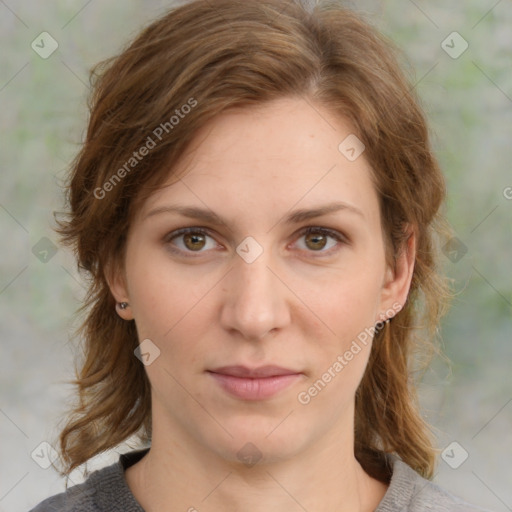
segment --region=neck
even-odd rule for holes
[[[245,463],[237,457],[226,457],[198,445],[187,433],[174,430],[171,437],[157,428],[153,432],[152,446],[145,457],[126,471],[126,479],[136,499],[147,512],[158,510],[216,512],[232,512],[243,510],[254,512],[275,512],[285,510],[312,510],[323,512],[335,510],[341,512],[372,512],[385,494],[387,486],[367,475],[354,457],[353,440],[349,434],[352,430],[327,432],[316,444],[306,447],[290,458],[267,456],[249,445],[245,449],[255,464]]]

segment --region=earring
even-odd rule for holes
[[[121,302],[119,303],[118,304],[119,308],[123,310],[127,308],[130,305],[126,302]]]
[[[382,320],[376,323],[375,325],[375,329],[377,330],[381,330],[383,329],[390,323],[391,319],[392,318],[387,318],[386,320]]]

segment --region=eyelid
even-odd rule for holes
[[[303,228],[299,233],[300,237],[311,232],[315,233],[318,232],[330,236],[335,239],[342,243],[349,244],[350,242],[349,238],[342,232],[338,231],[338,230],[321,226],[314,225],[312,226],[307,226]]]
[[[213,231],[208,228],[200,226],[191,226],[189,227],[180,228],[169,233],[164,236],[163,241],[171,246],[171,250],[176,253],[183,254],[194,257],[198,256],[207,251],[185,251],[172,247],[171,241],[176,238],[188,233],[196,233],[204,235],[214,239]],[[317,225],[309,225],[300,229],[294,237],[299,238],[310,233],[320,233],[336,240],[339,244],[346,245],[350,245],[350,240],[345,234],[337,230]],[[330,255],[334,252],[338,252],[339,248],[332,248],[326,251],[302,251],[308,253],[316,257],[320,257],[326,255]]]

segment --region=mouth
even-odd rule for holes
[[[272,397],[305,376],[302,372],[277,366],[264,366],[256,368],[250,368],[243,366],[227,366],[207,371],[221,388],[230,395],[243,400],[263,400]]]

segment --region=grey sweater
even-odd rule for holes
[[[93,472],[84,483],[71,487],[67,491],[47,499],[34,508],[29,512],[145,512],[130,491],[124,476],[124,471],[139,460],[146,454],[148,450],[140,450],[121,455],[118,463]],[[375,511],[376,512],[486,512],[485,510],[468,504],[443,490],[435,484],[423,478],[403,462],[396,457],[390,457],[393,471],[389,487],[384,497]]]

